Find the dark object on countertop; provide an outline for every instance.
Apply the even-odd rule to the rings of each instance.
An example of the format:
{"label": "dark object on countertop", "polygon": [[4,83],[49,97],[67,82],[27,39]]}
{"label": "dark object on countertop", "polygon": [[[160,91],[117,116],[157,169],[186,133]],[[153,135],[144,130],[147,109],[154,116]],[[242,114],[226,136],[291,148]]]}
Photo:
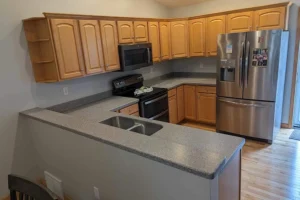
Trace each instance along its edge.
{"label": "dark object on countertop", "polygon": [[289,138],[290,139],[292,139],[300,141],[300,130],[299,129],[295,129]]}
{"label": "dark object on countertop", "polygon": [[[44,187],[32,182],[29,180],[25,178],[19,177],[21,176],[12,175],[8,175],[8,184],[10,192],[10,199],[13,200],[18,200],[16,199],[24,200],[22,199],[30,200],[34,199],[35,200],[58,200],[58,198],[54,195],[53,195],[51,191]],[[17,192],[19,197],[17,199]]]}

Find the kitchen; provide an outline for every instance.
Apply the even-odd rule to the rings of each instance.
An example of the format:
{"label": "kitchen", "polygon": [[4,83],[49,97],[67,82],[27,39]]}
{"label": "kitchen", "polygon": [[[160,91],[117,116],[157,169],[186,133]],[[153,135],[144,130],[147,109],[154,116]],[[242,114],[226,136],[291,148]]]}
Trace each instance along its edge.
{"label": "kitchen", "polygon": [[[50,20],[52,27],[47,27],[47,22],[43,22],[44,18],[37,19],[36,25],[32,26],[28,23],[28,26],[24,24],[30,55],[31,55],[33,71],[37,82],[54,82],[72,78],[77,78],[85,76],[89,76],[90,73],[102,73],[110,71],[118,70],[118,58],[113,54],[120,51],[102,48],[101,45],[106,48],[108,44],[113,44],[115,49],[121,41],[125,43],[130,43],[134,41],[148,41],[152,43],[153,62],[155,59],[169,59],[192,56],[193,48],[189,44],[189,40],[186,38],[192,39],[191,35],[192,31],[188,31],[188,23],[183,20],[167,22],[165,21],[152,23],[140,23],[146,18],[132,19],[126,18],[126,23],[123,23],[125,19],[121,18],[117,18],[115,23],[110,22],[111,18],[102,16],[100,20],[104,19],[99,24],[93,22],[98,16],[83,16],[69,15],[50,13],[46,13],[46,21]],[[217,91],[215,87],[216,83],[213,79],[214,77],[209,74],[201,74],[185,73],[186,77],[181,74],[172,72],[163,76],[145,80],[143,84],[147,86],[151,86],[160,88],[166,86],[166,89],[169,89],[167,98],[169,109],[169,116],[173,123],[178,123],[184,119],[194,119],[199,125],[199,121],[208,123],[211,127],[215,126],[217,116],[214,116],[214,108],[216,111],[216,104],[211,102],[216,101]],[[50,110],[65,113],[69,110],[75,109],[74,113],[65,114],[68,115],[75,116],[91,120],[101,121],[118,116],[124,116],[121,114],[117,114],[116,112],[126,113],[131,115],[137,113],[141,116],[140,106],[134,106],[139,102],[134,98],[128,102],[124,99],[124,104],[117,102],[116,97],[113,97],[112,101],[115,99],[116,103],[110,102],[105,102],[102,106],[100,99],[104,99],[111,94],[106,93],[101,95],[96,95],[91,98],[85,98],[83,102],[73,100],[71,104],[64,103],[50,107]],[[52,113],[54,118],[53,119],[46,116],[47,110],[32,110],[23,112],[21,116],[25,116],[57,126],[64,127],[64,129],[71,130],[83,134],[82,128],[68,127],[68,124],[63,124],[64,120],[62,115]],[[100,33],[94,30],[101,30],[102,35],[96,35],[97,41],[101,41],[98,39],[103,36],[103,32],[108,31],[105,40],[111,43],[99,42],[85,43],[82,38],[82,44],[78,43],[80,36],[75,34],[75,38],[73,41],[68,36],[69,31],[78,30],[85,27],[83,26],[78,27],[74,19],[79,16],[82,22],[90,21],[86,27],[86,33],[90,33],[87,31],[92,31],[89,36],[93,36],[94,33]],[[230,161],[233,153],[240,148],[243,141],[232,143],[228,142],[228,146],[234,145],[236,149],[230,149],[231,153],[224,153],[222,154],[218,151],[227,151],[226,148],[218,150],[209,148],[202,144],[201,141],[195,138],[194,140],[199,142],[199,147],[193,149],[187,150],[187,152],[199,149],[206,153],[218,152],[218,155],[211,155],[211,157],[225,157],[229,160],[225,161],[226,165]],[[203,49],[203,41],[197,41],[198,37],[190,44],[201,44],[194,49],[196,53],[201,52],[196,56],[209,54],[215,56],[217,49],[217,45],[214,45],[204,44],[210,48],[206,53],[206,48]],[[216,138],[211,133],[207,133],[208,137],[206,146],[217,146],[218,142],[231,138],[234,140],[232,136],[216,134],[221,138]],[[179,134],[176,136],[169,136],[167,140],[182,144],[185,149],[184,145],[193,145],[191,140],[184,144],[184,141]],[[146,27],[149,31],[154,29],[153,37],[160,35],[160,45],[155,47],[154,42],[151,41],[150,32],[147,40]],[[155,159],[159,159],[166,160],[167,157],[173,155],[160,155],[152,149],[146,153],[148,156],[152,155],[156,155]],[[85,46],[85,44],[98,44],[98,53],[87,54],[89,46]],[[189,165],[190,168],[196,167],[195,171],[192,171],[192,174],[203,174],[204,168],[202,168],[198,165]],[[181,162],[177,163],[176,164],[178,158],[174,160],[169,160],[172,164],[176,163],[175,167],[181,169],[187,163]],[[67,55],[70,51],[63,50],[72,48],[72,44],[75,49],[82,45],[82,49],[76,51],[71,55]],[[32,27],[36,27],[41,25],[43,29],[35,35]],[[95,118],[95,111],[106,113],[105,119],[99,116]],[[43,143],[43,139],[40,141],[34,139],[35,141],[36,148],[41,148],[40,151],[45,153],[41,146],[36,143],[37,142]],[[66,29],[61,31],[59,30],[61,22],[67,24]],[[43,126],[29,120],[29,124],[34,124],[38,127],[44,129]],[[201,95],[202,101],[196,102],[196,98],[192,96]],[[176,129],[189,132],[192,129],[183,129],[184,127],[180,128],[175,125]],[[38,134],[39,130],[32,127],[29,128],[32,129],[32,134]],[[56,45],[55,48],[57,48],[59,43],[62,49],[52,49],[53,41]],[[40,54],[36,52],[43,52],[43,48],[48,50],[48,54]],[[203,102],[205,102],[205,106],[198,111],[196,111]],[[284,7],[289,4],[278,4],[274,7]],[[261,10],[265,9],[261,7],[259,8],[253,8],[252,12],[259,12],[254,9]],[[107,142],[110,138],[102,139],[106,136],[97,136],[98,137]],[[208,38],[212,34],[218,35],[220,33],[207,33]],[[78,106],[84,106],[81,111],[77,111]],[[82,51],[83,58],[79,56],[78,51]],[[114,79],[121,77],[119,71]],[[199,134],[204,136],[206,132],[202,132],[198,130]],[[167,134],[163,136],[157,132],[158,137],[166,137]],[[145,149],[139,149],[139,152],[145,153]],[[282,24],[278,24],[284,29],[286,25]],[[90,24],[97,29],[91,30]],[[166,36],[167,40],[162,40],[162,36]],[[53,52],[56,54],[57,60],[53,57]],[[93,103],[91,107],[86,105],[87,103]],[[190,155],[189,159],[198,159]],[[53,29],[52,30],[51,34],[45,30]],[[125,34],[120,39],[120,32]],[[104,55],[104,58],[98,59],[100,55]],[[115,111],[114,114],[109,113],[106,111]],[[214,161],[209,159],[207,162],[215,162],[218,158]],[[223,162],[220,160],[218,164],[222,166]],[[171,125],[160,124],[171,128]],[[157,52],[161,50],[161,58]],[[159,31],[155,28],[160,24]],[[224,22],[220,27],[226,27]],[[50,37],[50,40],[46,39],[45,35]],[[60,119],[62,124],[60,124],[56,119]],[[114,129],[106,128],[112,131],[117,131]],[[92,128],[95,125],[88,123]],[[67,27],[74,26],[72,30]],[[98,63],[94,61],[101,61],[104,63]],[[121,86],[123,81],[117,83]],[[140,87],[142,82],[137,82]],[[103,129],[103,124],[98,127]],[[280,18],[280,22],[284,21],[284,19]],[[141,80],[140,76],[135,77],[140,80]],[[111,81],[105,84],[110,84],[113,82]],[[198,30],[198,23],[195,29]],[[81,30],[76,33],[83,33]],[[51,128],[46,125],[47,129],[51,129]],[[99,52],[103,49],[103,54]],[[145,54],[150,54],[147,50]],[[204,113],[202,117],[198,115]],[[85,133],[90,131],[85,129]],[[71,61],[66,62],[67,58]],[[178,38],[183,38],[182,40],[178,40]],[[212,39],[207,39],[205,41],[209,41]],[[167,62],[176,62],[174,60]],[[98,67],[95,68],[95,62]],[[209,142],[210,140],[214,140],[214,142]],[[115,144],[118,142],[114,141],[112,142]],[[118,29],[125,30],[122,32]],[[206,107],[207,111],[203,112]],[[221,14],[227,15],[225,12]],[[207,20],[211,17],[207,16]],[[64,18],[62,19],[56,19],[54,18]],[[136,38],[132,38],[133,34]],[[85,39],[89,37],[81,37]],[[60,39],[64,37],[64,41]],[[65,41],[69,41],[66,43],[62,43]],[[134,116],[133,119],[138,120]],[[79,124],[83,122],[77,121]],[[45,166],[41,162],[41,166]],[[219,24],[219,19],[216,20]],[[140,69],[143,70],[147,71],[147,69]],[[192,133],[190,138],[193,138]],[[114,44],[110,42],[115,41]],[[192,101],[188,100],[190,97]],[[52,130],[58,131],[59,130],[53,129]],[[153,140],[148,138],[147,138],[147,140]],[[147,143],[146,140],[142,142]],[[126,144],[127,147],[131,145]],[[212,30],[216,30],[214,27]],[[84,198],[82,195],[80,198]],[[136,36],[142,34],[138,37]],[[95,56],[94,58],[90,56]],[[105,76],[104,74],[100,76]],[[92,137],[97,137],[93,135]]]}

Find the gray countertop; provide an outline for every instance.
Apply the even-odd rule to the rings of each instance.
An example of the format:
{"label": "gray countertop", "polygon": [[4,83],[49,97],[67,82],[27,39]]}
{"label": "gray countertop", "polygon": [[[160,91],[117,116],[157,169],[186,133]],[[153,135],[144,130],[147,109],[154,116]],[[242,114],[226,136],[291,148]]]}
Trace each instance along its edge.
{"label": "gray countertop", "polygon": [[[172,124],[156,121],[151,121],[152,123],[160,124],[164,127],[152,136],[146,136],[102,124],[100,122],[111,117],[118,116],[124,116],[123,114],[112,112],[128,106],[137,103],[137,99],[121,97],[111,97],[100,102],[91,104],[66,113],[59,113],[44,109],[38,108],[22,112],[21,114],[31,118],[45,122],[102,142],[148,158],[165,164],[194,174],[205,178],[212,179],[217,176],[234,154],[242,148],[245,142],[243,138],[236,137]],[[202,79],[197,81],[191,78],[186,82],[182,82],[187,79],[179,78],[176,80],[172,78],[172,80],[166,80],[154,85],[156,87],[165,87],[172,88],[183,84],[214,85],[215,80],[211,79]],[[131,118],[135,118],[144,121],[150,120],[133,116],[125,116]]]}
{"label": "gray countertop", "polygon": [[158,87],[163,88],[172,89],[181,85],[187,84],[190,85],[199,85],[212,86],[216,86],[216,79],[210,78],[171,78],[169,79],[163,80],[157,83],[158,84],[151,85],[154,87]]}

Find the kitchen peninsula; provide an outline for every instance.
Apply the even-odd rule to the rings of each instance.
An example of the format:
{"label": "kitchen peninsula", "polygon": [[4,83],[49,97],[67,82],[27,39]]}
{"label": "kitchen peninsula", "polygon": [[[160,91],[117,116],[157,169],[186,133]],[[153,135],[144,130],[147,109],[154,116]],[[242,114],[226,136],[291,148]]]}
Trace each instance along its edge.
{"label": "kitchen peninsula", "polygon": [[[93,199],[92,187],[97,186],[101,191],[101,199],[176,199],[231,200],[240,198],[241,149],[246,141],[242,138],[225,135],[147,119],[115,112],[137,103],[137,99],[122,97],[111,97],[64,113],[38,108],[22,112],[20,119],[25,121],[26,127],[22,130],[32,137],[33,145],[37,153],[37,165],[42,171],[47,170],[55,174],[64,181],[65,188],[69,195],[88,199]],[[123,117],[162,126],[162,129],[150,136],[144,135],[99,123],[114,117]],[[215,84],[213,79],[174,78],[155,83],[165,85],[169,88],[176,87],[182,84],[193,84],[200,85]]]}

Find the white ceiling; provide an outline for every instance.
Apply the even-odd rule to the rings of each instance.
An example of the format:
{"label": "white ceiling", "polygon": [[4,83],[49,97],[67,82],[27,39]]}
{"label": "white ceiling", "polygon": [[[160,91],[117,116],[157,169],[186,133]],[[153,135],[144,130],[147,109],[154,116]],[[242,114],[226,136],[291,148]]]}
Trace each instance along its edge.
{"label": "white ceiling", "polygon": [[201,2],[206,1],[208,0],[154,0],[166,6],[171,7],[177,7],[190,5],[199,3]]}

